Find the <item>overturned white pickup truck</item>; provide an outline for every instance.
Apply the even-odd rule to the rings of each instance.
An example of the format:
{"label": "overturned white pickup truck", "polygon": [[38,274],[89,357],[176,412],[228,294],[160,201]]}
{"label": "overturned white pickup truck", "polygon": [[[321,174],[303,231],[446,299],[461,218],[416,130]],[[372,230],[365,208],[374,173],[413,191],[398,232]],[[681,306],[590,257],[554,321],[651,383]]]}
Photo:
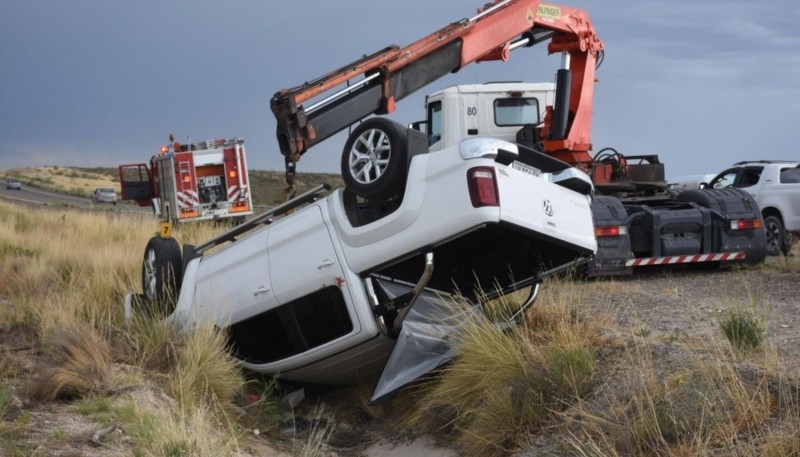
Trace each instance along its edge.
{"label": "overturned white pickup truck", "polygon": [[[454,147],[429,153],[425,135],[382,118],[373,118],[358,126],[347,143],[345,157],[362,157],[360,177],[377,170],[376,179],[363,179],[363,190],[382,180],[381,157],[391,154],[403,156],[403,165],[394,172],[402,176],[401,191],[392,197],[365,199],[346,189],[338,189],[325,196],[321,186],[200,246],[184,246],[182,255],[174,238],[152,238],[146,249],[143,266],[143,300],[169,307],[169,319],[183,329],[206,320],[228,330],[230,350],[245,368],[291,380],[321,383],[346,383],[362,381],[384,369],[372,400],[382,398],[454,357],[443,336],[453,324],[441,325],[434,312],[449,295],[467,299],[480,311],[479,297],[491,297],[532,285],[528,305],[533,302],[543,273],[571,265],[597,251],[591,213],[592,183],[584,173],[554,158],[503,140],[478,137],[464,140]],[[142,301],[134,299],[126,303],[128,313]]]}

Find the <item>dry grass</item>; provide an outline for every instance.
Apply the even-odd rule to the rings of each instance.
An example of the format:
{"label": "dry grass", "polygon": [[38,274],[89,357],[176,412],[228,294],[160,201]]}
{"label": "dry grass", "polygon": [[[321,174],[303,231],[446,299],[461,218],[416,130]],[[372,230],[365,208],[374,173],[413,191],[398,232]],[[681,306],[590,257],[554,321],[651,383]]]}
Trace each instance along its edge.
{"label": "dry grass", "polygon": [[[118,180],[118,170],[114,168],[75,168],[51,166],[0,170],[0,178],[13,177],[20,179],[25,185],[31,185],[49,190],[71,194],[84,197],[89,197],[94,188],[103,187],[111,188],[120,193],[120,186]],[[250,170],[249,177],[254,205],[275,205],[284,202],[283,191],[286,185],[284,171],[278,171]],[[335,188],[343,186],[341,175],[329,173],[298,173],[295,183],[297,194],[302,194],[326,181]]]}
{"label": "dry grass", "polygon": [[93,190],[100,187],[112,188],[119,192],[119,184],[116,170],[111,168],[105,169],[94,168],[94,169],[51,166],[11,169],[3,171],[3,175],[16,177],[27,184],[32,185],[50,190],[59,191],[83,197],[90,197]]}
{"label": "dry grass", "polygon": [[167,384],[167,390],[185,411],[190,411],[202,405],[212,408],[220,407],[223,412],[225,407],[233,403],[235,396],[243,390],[244,379],[240,369],[227,351],[225,334],[211,325],[200,325],[184,338],[179,349],[177,362]]}
{"label": "dry grass", "polygon": [[[763,436],[769,436],[773,423],[773,416],[778,408],[776,396],[771,392],[769,376],[766,372],[750,371],[741,368],[724,348],[709,348],[710,354],[687,354],[684,360],[669,372],[659,376],[663,368],[657,368],[653,359],[646,354],[648,348],[642,344],[629,354],[623,379],[616,381],[628,387],[625,391],[610,392],[615,396],[603,410],[593,409],[591,405],[581,405],[570,413],[576,419],[566,443],[579,455],[632,455],[697,456],[713,454],[758,456],[765,449]],[[798,426],[797,420],[793,420],[792,426]]]}
{"label": "dry grass", "polygon": [[112,363],[111,350],[106,340],[93,328],[87,325],[75,324],[55,332],[46,343],[56,360],[54,365],[45,370],[42,376],[36,383],[31,393],[34,399],[51,401],[61,397],[75,398],[95,394],[104,394],[112,388]]}
{"label": "dry grass", "polygon": [[[141,257],[147,240],[158,229],[155,220],[146,216],[97,214],[66,210],[36,210],[0,202],[0,301],[0,331],[23,327],[33,329],[44,352],[43,366],[31,390],[31,397],[45,401],[67,398],[91,398],[97,395],[112,394],[117,388],[146,383],[173,393],[178,401],[166,411],[139,411],[128,416],[137,431],[136,446],[149,455],[230,455],[236,446],[237,434],[231,432],[234,416],[229,413],[235,394],[245,386],[242,376],[225,349],[224,336],[210,328],[201,327],[195,332],[179,337],[173,329],[138,315],[128,330],[122,330],[122,301],[126,293],[140,288]],[[207,239],[222,229],[210,223],[176,228],[176,235],[184,242],[196,242]],[[3,393],[13,392],[11,386],[24,384],[25,370],[4,371]],[[113,367],[120,362],[129,368],[120,372]],[[117,415],[121,421],[125,415],[117,408]],[[152,435],[145,431],[150,423]]]}
{"label": "dry grass", "polygon": [[239,451],[236,432],[228,424],[220,422],[216,414],[207,407],[200,406],[189,411],[180,410],[168,412],[143,408],[132,402],[125,402],[115,409],[127,431],[137,443],[137,455],[145,455],[157,457],[179,457],[183,456],[214,457],[228,455],[236,455]]}
{"label": "dry grass", "polygon": [[[420,388],[417,399],[417,408],[408,419],[410,423],[427,427],[433,430],[449,429],[463,456],[501,456],[519,448],[529,434],[553,425],[558,419],[558,412],[581,400],[592,384],[596,368],[595,351],[602,338],[596,333],[595,321],[581,321],[567,302],[581,291],[559,283],[562,292],[543,296],[526,315],[522,325],[503,330],[488,319],[477,316],[465,323],[453,340],[459,355],[434,381]],[[516,298],[504,298],[504,305]]]}
{"label": "dry grass", "polygon": [[[461,355],[438,376],[390,405],[369,412],[384,421],[414,403],[405,422],[449,438],[462,455],[501,456],[525,447],[537,439],[552,441],[551,454],[598,456],[681,456],[698,455],[787,456],[800,454],[800,389],[796,369],[781,362],[767,332],[754,350],[733,350],[717,326],[717,339],[683,339],[664,342],[662,337],[617,325],[633,296],[674,293],[669,290],[644,291],[645,286],[611,281],[578,282],[558,278],[545,283],[540,297],[519,326],[503,331],[485,318],[467,322],[454,341]],[[141,252],[157,225],[149,216],[117,216],[69,211],[36,210],[0,203],[0,333],[18,327],[33,328],[44,354],[41,374],[32,392],[40,399],[107,398],[102,420],[118,420],[132,440],[136,455],[234,455],[240,452],[241,420],[274,426],[275,405],[271,398],[255,407],[262,409],[241,419],[232,404],[244,387],[243,378],[225,350],[225,336],[208,325],[186,335],[139,315],[127,330],[121,330],[123,295],[139,288]],[[0,415],[18,412],[12,402],[32,369],[0,355]],[[763,293],[743,280],[723,307],[740,306],[754,322],[766,322]],[[158,407],[123,400],[114,390],[138,383],[172,396]],[[295,442],[295,453],[324,454],[333,421],[316,421],[319,426],[304,443]],[[195,243],[208,239],[221,228],[198,224],[176,229],[181,242]],[[10,425],[0,424],[0,441],[21,442],[32,425],[22,417]],[[777,260],[780,271],[794,273],[797,256]],[[505,297],[500,309],[520,302],[525,296]],[[122,366],[131,373],[124,381],[115,369]]]}

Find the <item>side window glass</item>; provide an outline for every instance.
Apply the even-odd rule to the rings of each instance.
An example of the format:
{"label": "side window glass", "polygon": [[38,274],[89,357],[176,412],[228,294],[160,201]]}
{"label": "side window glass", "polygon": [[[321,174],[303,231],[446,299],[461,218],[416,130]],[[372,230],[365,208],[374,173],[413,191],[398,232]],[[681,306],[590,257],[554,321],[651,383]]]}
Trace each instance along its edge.
{"label": "side window glass", "polygon": [[495,124],[498,126],[520,126],[529,124],[538,125],[540,122],[539,115],[538,100],[535,98],[507,98],[494,100]]}
{"label": "side window glass", "polygon": [[791,184],[795,184],[800,183],[800,168],[789,168],[781,170],[780,175],[780,183]]}
{"label": "side window glass", "polygon": [[441,140],[442,130],[442,102],[440,101],[429,103],[428,108],[428,117],[427,121],[428,129],[428,140],[429,146],[432,145]]}
{"label": "side window glass", "polygon": [[760,176],[763,170],[763,167],[758,167],[754,168],[747,168],[743,169],[739,181],[735,187],[742,188],[750,187],[755,185],[759,182]]}
{"label": "side window glass", "polygon": [[347,334],[351,332],[353,327],[344,299],[341,289],[334,286],[330,286],[317,292],[310,294],[291,303],[299,328],[309,349],[322,345]]}
{"label": "side window glass", "polygon": [[735,180],[738,170],[731,170],[717,177],[710,183],[710,187],[715,189],[719,189],[728,187],[732,186]]}
{"label": "side window glass", "polygon": [[329,286],[287,304],[236,323],[230,327],[228,336],[231,349],[237,358],[253,363],[261,364],[272,362],[292,356],[334,340],[351,332],[353,327],[341,290],[334,286]]}

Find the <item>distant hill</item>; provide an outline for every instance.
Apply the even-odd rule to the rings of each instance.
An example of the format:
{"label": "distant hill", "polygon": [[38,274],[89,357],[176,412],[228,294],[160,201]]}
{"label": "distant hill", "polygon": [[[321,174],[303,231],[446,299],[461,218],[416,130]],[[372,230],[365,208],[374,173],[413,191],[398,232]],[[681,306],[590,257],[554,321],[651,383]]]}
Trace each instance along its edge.
{"label": "distant hill", "polygon": [[[286,186],[285,177],[285,173],[278,171],[268,171],[256,170],[250,172],[251,191],[253,196],[254,205],[276,205],[286,200],[283,196],[283,191]],[[330,173],[298,173],[295,181],[296,191],[298,195],[324,182],[326,182],[334,188],[343,187],[343,181],[341,175]]]}
{"label": "distant hill", "polygon": [[[103,187],[110,187],[120,192],[117,168],[97,168],[46,166],[42,167],[21,168],[0,170],[0,176],[7,176],[19,178],[25,184],[51,190],[84,197],[89,197],[94,188]],[[249,176],[254,205],[275,205],[284,201],[283,192],[286,185],[283,171],[263,170],[251,170]],[[296,179],[296,190],[299,194],[320,184],[326,182],[334,188],[343,186],[341,175],[332,173],[298,173]]]}

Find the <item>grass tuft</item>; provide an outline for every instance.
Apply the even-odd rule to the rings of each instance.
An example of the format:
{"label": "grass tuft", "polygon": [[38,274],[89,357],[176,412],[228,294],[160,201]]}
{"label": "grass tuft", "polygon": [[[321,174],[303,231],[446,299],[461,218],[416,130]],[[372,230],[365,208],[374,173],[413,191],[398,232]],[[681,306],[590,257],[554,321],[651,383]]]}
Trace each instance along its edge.
{"label": "grass tuft", "polygon": [[519,448],[527,435],[557,420],[557,413],[578,401],[588,390],[595,374],[594,345],[596,338],[591,327],[580,323],[568,309],[551,302],[535,307],[525,319],[526,325],[503,329],[484,317],[477,315],[465,322],[454,338],[454,345],[459,355],[435,380],[420,388],[417,410],[409,421],[439,430],[444,427],[452,432],[463,456],[503,456]]}
{"label": "grass tuft", "polygon": [[237,434],[226,425],[219,422],[209,408],[200,406],[190,411],[180,410],[176,412],[153,410],[141,408],[131,401],[117,407],[115,411],[127,433],[131,435],[137,446],[137,455],[144,455],[160,457],[213,457],[225,455],[236,455],[238,450]]}
{"label": "grass tuft", "polygon": [[175,398],[184,410],[190,410],[200,406],[224,408],[232,404],[233,400],[243,389],[245,380],[240,369],[227,350],[225,333],[209,324],[198,326],[181,341],[177,362],[167,384],[167,390]]}
{"label": "grass tuft", "polygon": [[55,366],[45,370],[44,374],[35,384],[31,393],[32,397],[39,400],[53,400],[57,398],[77,398],[92,394],[101,394],[110,390],[112,377],[111,366],[112,361],[111,350],[106,340],[91,327],[87,325],[73,325],[57,332],[52,336],[49,345],[56,357]]}
{"label": "grass tuft", "polygon": [[754,349],[760,346],[765,339],[766,329],[759,319],[751,313],[739,310],[729,311],[727,316],[721,321],[720,325],[723,333],[732,346],[739,350],[746,351]]}

